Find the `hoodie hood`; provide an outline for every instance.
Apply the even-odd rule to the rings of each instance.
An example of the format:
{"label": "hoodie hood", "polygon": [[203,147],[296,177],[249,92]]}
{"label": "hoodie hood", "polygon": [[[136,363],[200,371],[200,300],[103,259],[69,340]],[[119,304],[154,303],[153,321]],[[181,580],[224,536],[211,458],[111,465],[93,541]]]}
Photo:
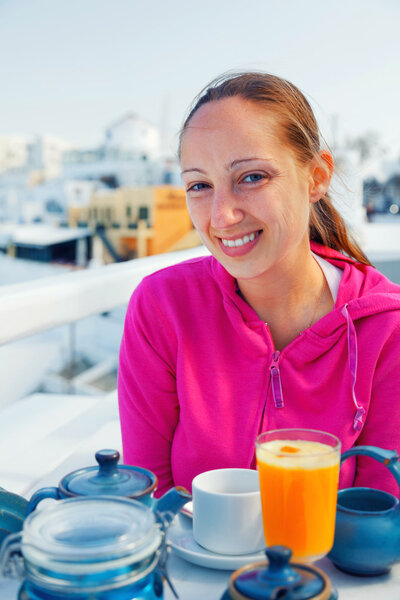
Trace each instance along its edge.
{"label": "hoodie hood", "polygon": [[345,305],[351,305],[352,314],[354,319],[376,313],[400,308],[400,286],[390,281],[372,266],[359,263],[335,250],[323,246],[311,241],[311,249],[317,254],[335,266],[343,270],[343,274],[339,288],[335,308],[339,308]]}
{"label": "hoodie hood", "polygon": [[[346,319],[342,313],[342,308],[346,305],[354,321],[358,319],[382,312],[400,309],[400,286],[390,281],[372,266],[359,263],[335,250],[321,245],[315,242],[311,242],[311,250],[315,253],[343,271],[336,302],[332,311],[311,327],[321,336],[327,336],[331,335],[335,326],[345,323]],[[235,280],[214,257],[210,257],[212,273],[222,288],[226,299],[232,301],[242,313],[243,319],[247,322],[260,321],[259,317],[252,307],[245,302],[237,293],[237,285]]]}

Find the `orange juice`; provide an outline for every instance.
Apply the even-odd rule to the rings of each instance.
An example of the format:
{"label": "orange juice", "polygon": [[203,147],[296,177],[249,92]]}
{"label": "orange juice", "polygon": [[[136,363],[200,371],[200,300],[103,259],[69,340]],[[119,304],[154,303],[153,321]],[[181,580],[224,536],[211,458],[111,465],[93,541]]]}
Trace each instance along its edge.
{"label": "orange juice", "polygon": [[318,559],[328,553],[333,544],[336,510],[340,456],[340,450],[326,444],[310,440],[274,439],[257,445],[256,451],[259,474],[265,539],[268,546],[278,544],[287,546],[292,549],[294,559],[310,561]]}

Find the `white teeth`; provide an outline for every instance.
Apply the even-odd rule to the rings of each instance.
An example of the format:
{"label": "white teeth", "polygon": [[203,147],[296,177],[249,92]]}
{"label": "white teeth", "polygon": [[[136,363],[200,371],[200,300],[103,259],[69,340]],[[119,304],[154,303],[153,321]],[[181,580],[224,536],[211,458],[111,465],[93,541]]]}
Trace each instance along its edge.
{"label": "white teeth", "polygon": [[222,239],[222,242],[224,246],[231,247],[236,247],[241,246],[250,242],[254,240],[259,234],[258,232],[256,233],[252,233],[248,235],[246,235],[242,238],[238,238],[235,240],[230,240]]}

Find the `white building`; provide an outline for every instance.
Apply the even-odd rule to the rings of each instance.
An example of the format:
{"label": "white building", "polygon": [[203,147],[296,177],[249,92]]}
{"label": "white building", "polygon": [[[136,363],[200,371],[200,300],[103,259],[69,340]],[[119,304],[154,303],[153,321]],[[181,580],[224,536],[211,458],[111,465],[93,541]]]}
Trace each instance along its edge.
{"label": "white building", "polygon": [[131,113],[116,121],[107,128],[105,132],[105,152],[107,157],[112,159],[114,156],[146,161],[150,161],[158,160],[161,154],[161,136],[159,128],[140,117]]}
{"label": "white building", "polygon": [[12,167],[0,174],[0,222],[12,221],[15,222],[21,222],[22,218],[22,212],[23,198],[29,188],[29,171],[25,165],[24,166]]}
{"label": "white building", "polygon": [[36,137],[28,144],[28,150],[27,165],[32,171],[37,172],[39,177],[43,179],[47,179],[56,178],[61,176],[63,155],[66,151],[73,149],[74,145],[60,138],[48,135],[41,135]]}
{"label": "white building", "polygon": [[161,136],[159,128],[134,114],[129,114],[111,124],[106,130],[104,142],[99,148],[73,151],[67,152],[64,156],[63,174],[66,179],[94,179],[101,180],[111,187],[124,186],[147,185],[161,183],[165,170],[164,160],[161,159]]}
{"label": "white building", "polygon": [[28,157],[28,145],[29,141],[27,137],[19,136],[0,136],[0,174],[9,169],[23,166],[27,163]]}

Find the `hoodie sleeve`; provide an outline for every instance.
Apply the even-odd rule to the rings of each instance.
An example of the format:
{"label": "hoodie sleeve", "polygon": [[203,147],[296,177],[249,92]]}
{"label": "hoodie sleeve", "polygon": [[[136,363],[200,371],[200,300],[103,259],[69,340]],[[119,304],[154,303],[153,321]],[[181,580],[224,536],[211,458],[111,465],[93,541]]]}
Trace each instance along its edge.
{"label": "hoodie sleeve", "polygon": [[[371,401],[366,421],[356,445],[372,445],[391,450],[395,449],[400,455],[400,323],[391,334],[383,348],[377,363],[373,381]],[[381,489],[391,493],[398,497],[399,489],[393,476],[385,466],[370,458],[359,457],[357,463],[357,469],[354,485]]]}
{"label": "hoodie sleeve", "polygon": [[120,350],[118,378],[118,394],[124,463],[148,468],[155,473],[159,480],[157,496],[161,495],[173,485],[170,456],[172,439],[179,415],[179,407],[177,397],[173,345],[176,337],[171,329],[171,325],[161,311],[156,292],[145,279],[134,292],[128,307]]}

